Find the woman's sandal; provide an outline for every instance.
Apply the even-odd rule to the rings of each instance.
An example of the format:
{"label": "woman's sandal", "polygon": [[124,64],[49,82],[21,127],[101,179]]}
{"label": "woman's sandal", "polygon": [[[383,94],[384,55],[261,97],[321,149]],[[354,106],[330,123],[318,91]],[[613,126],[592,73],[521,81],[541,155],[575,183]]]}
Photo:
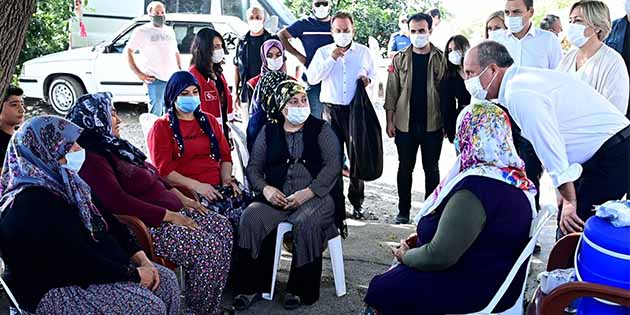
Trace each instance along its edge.
{"label": "woman's sandal", "polygon": [[302,305],[301,300],[298,296],[290,293],[286,293],[283,304],[283,307],[288,310],[294,310],[298,308]]}
{"label": "woman's sandal", "polygon": [[247,295],[243,294],[240,294],[235,297],[233,304],[233,306],[237,311],[241,311],[249,309],[256,301],[260,300],[261,296],[260,294]]}

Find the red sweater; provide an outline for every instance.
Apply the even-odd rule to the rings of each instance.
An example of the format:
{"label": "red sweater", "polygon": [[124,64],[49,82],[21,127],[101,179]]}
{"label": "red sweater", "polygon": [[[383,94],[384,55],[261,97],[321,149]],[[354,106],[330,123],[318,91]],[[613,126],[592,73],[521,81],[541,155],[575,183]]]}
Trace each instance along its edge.
{"label": "red sweater", "polygon": [[164,116],[158,119],[149,132],[147,143],[151,159],[159,171],[160,175],[164,177],[175,171],[184,176],[206,184],[217,185],[221,184],[220,167],[220,162],[231,162],[231,154],[229,145],[218,122],[208,115],[208,120],[218,141],[221,161],[211,159],[210,141],[208,137],[203,131],[196,120],[187,121],[180,119],[179,123],[182,137],[184,141],[184,155],[179,159],[177,145],[172,131],[168,122],[168,116]]}
{"label": "red sweater", "polygon": [[[213,80],[204,77],[198,69],[193,64],[189,69],[189,71],[195,78],[198,82],[201,88],[200,92],[201,108],[202,112],[212,115],[221,121],[223,113],[222,114],[221,98],[218,89]],[[218,77],[223,83],[224,89],[223,93],[225,93],[227,105],[227,120],[230,121],[234,119],[233,108],[233,103],[230,88],[225,78],[222,74]]]}

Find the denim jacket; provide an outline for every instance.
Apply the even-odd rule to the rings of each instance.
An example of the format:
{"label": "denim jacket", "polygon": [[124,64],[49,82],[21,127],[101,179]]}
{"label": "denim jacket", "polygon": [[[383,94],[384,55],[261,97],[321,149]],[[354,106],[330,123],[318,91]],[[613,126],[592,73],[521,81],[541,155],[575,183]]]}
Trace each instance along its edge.
{"label": "denim jacket", "polygon": [[[613,22],[612,29],[610,33],[605,42],[608,46],[616,50],[618,53],[622,54],[623,49],[624,45],[624,39],[626,32],[626,30],[630,23],[627,16],[625,16],[619,19],[618,19]],[[625,40],[630,40],[629,38]]]}

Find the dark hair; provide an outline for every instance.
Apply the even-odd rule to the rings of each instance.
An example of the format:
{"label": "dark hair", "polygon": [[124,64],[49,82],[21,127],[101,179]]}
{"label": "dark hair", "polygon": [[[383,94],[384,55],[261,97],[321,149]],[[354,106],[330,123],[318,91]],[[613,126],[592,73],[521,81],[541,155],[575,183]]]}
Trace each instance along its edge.
{"label": "dark hair", "polygon": [[227,51],[224,39],[217,31],[211,28],[203,28],[197,32],[191,47],[191,55],[192,53],[191,65],[194,65],[204,76],[209,77],[212,72],[218,74],[222,73],[222,69],[221,64],[216,64],[212,63],[212,57],[214,49],[214,38],[219,37],[222,43],[222,46],[227,56]]}
{"label": "dark hair", "polygon": [[430,15],[423,13],[417,13],[409,17],[408,22],[408,24],[409,26],[412,21],[420,22],[418,21],[425,21],[428,23],[429,29],[430,30],[432,29],[433,23],[433,19]]}
{"label": "dark hair", "polygon": [[24,93],[22,89],[18,87],[13,85],[9,85],[6,90],[4,94],[2,99],[2,103],[6,102],[11,96],[22,96]]}
{"label": "dark hair", "polygon": [[561,18],[557,16],[552,14],[548,14],[550,15],[545,16],[541,22],[540,24],[540,28],[544,30],[549,31],[552,29],[554,23],[560,19]]}
{"label": "dark hair", "polygon": [[333,16],[331,20],[331,25],[337,19],[349,19],[352,25],[354,25],[354,23],[352,15],[350,13],[343,11],[337,11]]}
{"label": "dark hair", "polygon": [[435,8],[430,10],[429,9],[428,14],[432,17],[436,17],[441,18],[441,13],[439,9]]}
{"label": "dark hair", "polygon": [[511,66],[514,62],[506,47],[499,43],[494,41],[485,41],[476,46],[478,50],[478,58],[479,64],[482,69],[485,68],[491,64],[496,63],[499,67],[504,68]]}
{"label": "dark hair", "polygon": [[461,66],[457,66],[450,63],[448,58],[449,54],[448,49],[452,41],[454,43],[457,49],[461,50],[463,54],[470,48],[470,44],[466,37],[462,35],[455,35],[448,40],[444,49],[444,62],[446,70],[445,74],[447,78],[453,77],[454,75],[458,75],[458,68]]}
{"label": "dark hair", "polygon": [[[521,0],[525,3],[527,10],[528,10],[534,7],[534,0]],[[510,1],[519,1],[517,0],[507,0]]]}

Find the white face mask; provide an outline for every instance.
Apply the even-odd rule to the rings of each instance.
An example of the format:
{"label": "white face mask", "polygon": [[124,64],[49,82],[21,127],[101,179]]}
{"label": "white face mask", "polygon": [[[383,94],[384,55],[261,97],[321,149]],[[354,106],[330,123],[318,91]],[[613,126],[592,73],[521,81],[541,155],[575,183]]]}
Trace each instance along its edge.
{"label": "white face mask", "polygon": [[488,34],[488,39],[496,41],[499,35],[502,30],[493,30],[495,31],[490,31]]}
{"label": "white face mask", "polygon": [[213,63],[221,63],[223,60],[225,55],[225,51],[222,49],[217,49],[213,51],[212,60]]}
{"label": "white face mask", "polygon": [[288,107],[288,112],[287,119],[291,124],[296,125],[300,125],[304,123],[308,118],[310,115],[311,111],[309,106],[305,107]]}
{"label": "white face mask", "polygon": [[351,33],[334,33],[332,34],[335,44],[339,47],[345,47],[349,46],[352,42],[353,38],[353,34]]}
{"label": "white face mask", "polygon": [[262,30],[264,26],[264,22],[261,20],[249,20],[248,23],[250,31],[254,33],[258,33]]}
{"label": "white face mask", "polygon": [[83,149],[76,151],[67,153],[65,156],[67,163],[60,166],[62,167],[75,172],[79,172],[84,162],[86,157],[86,153],[85,149]]}
{"label": "white face mask", "polygon": [[282,67],[284,63],[283,58],[282,56],[274,59],[270,58],[266,58],[267,63],[267,67],[272,71],[279,71]]}
{"label": "white face mask", "polygon": [[410,35],[410,40],[412,44],[415,48],[423,48],[427,46],[429,42],[429,35],[427,34],[414,34]]}
{"label": "white face mask", "polygon": [[579,48],[583,47],[587,42],[591,38],[584,35],[586,27],[585,25],[576,23],[570,23],[568,26],[567,33],[568,39],[571,44]]}
{"label": "white face mask", "polygon": [[458,66],[462,65],[463,55],[463,53],[459,50],[454,50],[449,53],[448,58],[451,63]]}
{"label": "white face mask", "polygon": [[314,14],[316,18],[320,19],[324,19],[328,17],[330,12],[330,7],[328,4],[327,6],[323,6],[315,7],[314,10]]}
{"label": "white face mask", "polygon": [[[479,100],[486,100],[488,92],[487,89],[483,88],[480,78],[483,74],[488,68],[487,66],[478,76],[467,79],[465,82],[466,89],[467,89],[471,96]],[[498,73],[495,73],[495,75],[492,79],[488,86],[491,86],[496,77]]]}
{"label": "white face mask", "polygon": [[517,33],[521,32],[524,28],[525,26],[523,22],[523,17],[521,16],[516,16],[510,17],[512,16],[506,16],[505,19],[506,24],[508,28],[511,33]]}

